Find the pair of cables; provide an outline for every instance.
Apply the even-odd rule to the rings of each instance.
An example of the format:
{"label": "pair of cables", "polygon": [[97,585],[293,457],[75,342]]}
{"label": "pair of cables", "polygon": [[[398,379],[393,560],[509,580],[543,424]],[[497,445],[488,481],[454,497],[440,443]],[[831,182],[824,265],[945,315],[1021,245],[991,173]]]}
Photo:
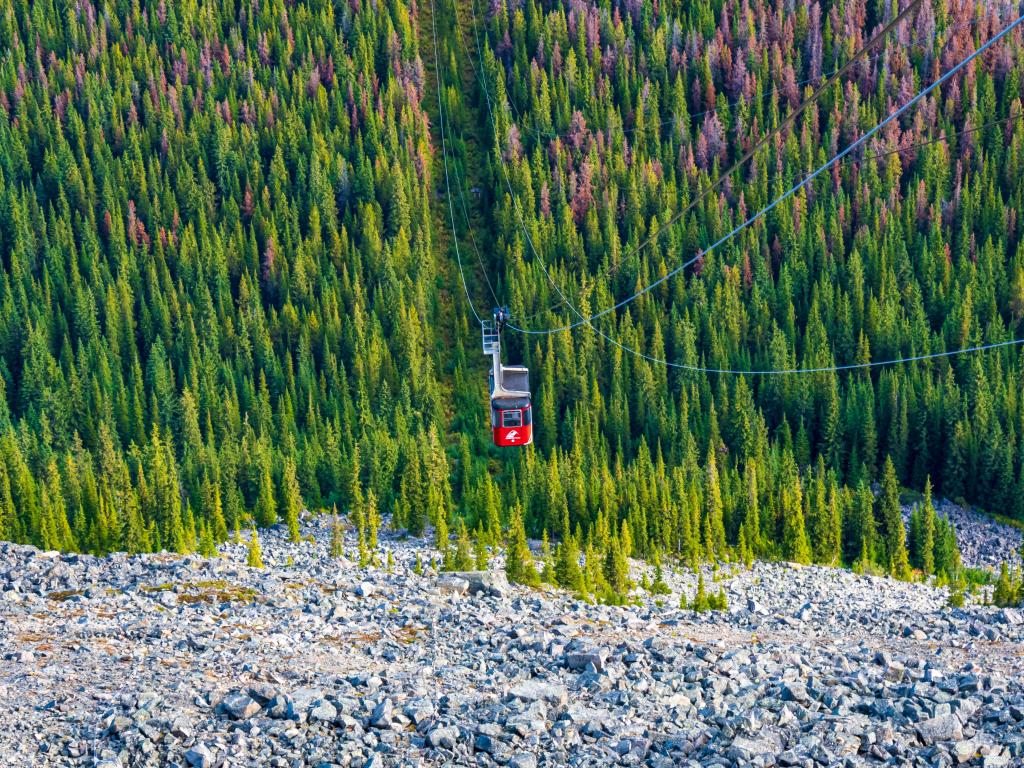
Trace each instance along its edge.
{"label": "pair of cables", "polygon": [[[1017,28],[1024,20],[1024,16],[1019,16],[995,35],[843,150],[737,226],[697,256],[686,261],[660,278],[613,305],[587,316],[571,303],[555,282],[532,242],[503,161],[502,171],[527,242],[559,297],[579,319],[557,327],[542,329],[526,329],[510,323],[508,328],[527,335],[545,335],[572,330],[585,325],[618,348],[653,363],[695,372],[759,376],[840,371],[887,366],[941,358],[1024,344],[1024,338],[972,346],[954,350],[837,366],[781,369],[737,369],[713,368],[677,363],[650,355],[621,343],[594,326],[593,321],[622,308],[681,272],[724,244],[848,156],[908,110]],[[754,145],[744,156],[721,176],[720,181],[747,160],[777,132],[788,125],[829,87],[851,68],[860,56],[874,46],[898,23],[919,6],[921,0],[914,0],[841,68],[794,110],[786,119]],[[446,138],[439,77],[438,98],[441,126],[441,136],[450,214],[454,234],[455,223],[446,153]],[[469,292],[456,236],[455,249],[463,287],[472,312],[479,322],[481,318],[475,307]],[[670,219],[665,229],[680,218],[711,190],[713,185]],[[909,150],[952,137],[944,136],[921,144],[892,150],[878,156]],[[431,0],[435,59],[439,61],[435,17],[436,11]],[[474,3],[473,10],[479,64],[483,61]],[[492,103],[484,82],[483,88],[492,123],[496,127]],[[634,252],[650,244],[656,235],[638,244]],[[1015,119],[1018,115],[988,124],[993,125]],[[956,134],[961,135],[981,129],[987,125]]]}

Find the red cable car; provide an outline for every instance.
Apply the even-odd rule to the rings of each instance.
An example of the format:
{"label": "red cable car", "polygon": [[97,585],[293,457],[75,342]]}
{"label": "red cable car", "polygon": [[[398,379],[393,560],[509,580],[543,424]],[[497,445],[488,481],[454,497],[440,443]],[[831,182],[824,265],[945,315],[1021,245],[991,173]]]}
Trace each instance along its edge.
{"label": "red cable car", "polygon": [[501,447],[514,447],[530,445],[533,441],[531,400],[528,369],[523,366],[503,366],[500,361],[500,330],[508,318],[507,309],[495,310],[494,322],[483,322],[483,351],[492,357],[492,370],[489,375],[492,437],[495,445]]}
{"label": "red cable car", "polygon": [[[494,444],[500,447],[509,447],[529,445],[533,442],[531,399],[528,388],[528,370],[522,366],[511,367],[501,366],[502,377],[505,387],[499,395],[495,393],[493,383],[493,372],[490,377],[491,385],[491,425]],[[510,389],[510,385],[514,385],[517,389]]]}

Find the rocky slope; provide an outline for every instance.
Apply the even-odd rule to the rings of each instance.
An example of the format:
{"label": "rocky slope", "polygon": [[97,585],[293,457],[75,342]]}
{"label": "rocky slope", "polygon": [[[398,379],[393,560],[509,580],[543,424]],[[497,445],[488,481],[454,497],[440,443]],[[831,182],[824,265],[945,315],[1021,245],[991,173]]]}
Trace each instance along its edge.
{"label": "rocky slope", "polygon": [[978,512],[965,508],[946,500],[940,500],[937,505],[937,513],[952,521],[956,527],[962,556],[964,563],[976,567],[997,568],[1004,561],[1017,565],[1021,563],[1022,532],[1018,529],[998,522]]}
{"label": "rocky slope", "polygon": [[709,586],[727,589],[730,611],[707,616],[677,609],[680,593],[694,594],[694,574],[666,573],[673,595],[624,608],[586,605],[559,593],[510,588],[497,572],[465,579],[411,570],[420,543],[385,539],[396,560],[392,572],[329,558],[327,523],[313,520],[303,528],[308,540],[293,546],[278,531],[262,534],[266,570],[247,569],[244,545],[228,545],[217,560],[163,556],[66,556],[0,543],[0,765],[233,766],[601,765],[703,766],[1024,765],[1024,624],[1018,611],[976,607],[948,610],[944,591],[827,569],[758,564],[752,569],[706,573]]}

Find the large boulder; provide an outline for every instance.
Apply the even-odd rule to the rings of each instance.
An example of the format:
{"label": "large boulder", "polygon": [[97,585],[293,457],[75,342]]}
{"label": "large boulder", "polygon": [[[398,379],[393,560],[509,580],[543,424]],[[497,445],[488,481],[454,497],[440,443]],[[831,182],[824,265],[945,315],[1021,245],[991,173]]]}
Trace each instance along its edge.
{"label": "large boulder", "polygon": [[963,739],[962,723],[956,715],[941,715],[919,722],[916,728],[918,737],[924,745],[929,746],[938,742],[949,741],[957,741]]}
{"label": "large boulder", "polygon": [[458,579],[467,582],[467,593],[472,594],[485,594],[497,597],[501,597],[507,595],[509,591],[509,584],[503,571],[489,571],[468,571],[448,573],[445,578],[450,579]]}
{"label": "large boulder", "polygon": [[222,710],[232,719],[237,720],[245,720],[257,714],[261,709],[260,705],[252,698],[246,694],[239,691],[230,693],[222,700],[221,705]]}
{"label": "large boulder", "polygon": [[527,702],[541,701],[558,706],[566,704],[568,700],[568,693],[565,686],[549,683],[534,679],[521,682],[512,688],[511,692],[514,697]]}

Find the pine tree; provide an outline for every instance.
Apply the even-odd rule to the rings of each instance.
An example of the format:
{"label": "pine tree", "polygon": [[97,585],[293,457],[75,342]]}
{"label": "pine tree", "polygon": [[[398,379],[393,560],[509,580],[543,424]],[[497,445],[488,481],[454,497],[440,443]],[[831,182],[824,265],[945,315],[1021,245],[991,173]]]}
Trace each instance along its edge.
{"label": "pine tree", "polygon": [[612,537],[605,555],[603,572],[608,588],[608,602],[623,604],[626,600],[630,587],[627,558],[621,540],[617,535]]}
{"label": "pine tree", "polygon": [[482,525],[477,528],[473,543],[474,551],[474,566],[477,571],[486,571],[489,567],[489,553],[487,545],[487,535]]}
{"label": "pine tree", "polygon": [[889,573],[897,578],[905,580],[910,578],[910,569],[906,545],[906,534],[902,518],[899,497],[899,485],[892,459],[887,457],[884,467],[879,501],[880,507],[880,517],[883,523],[885,534],[885,546]]}
{"label": "pine tree", "polygon": [[922,507],[921,536],[919,549],[920,553],[920,561],[919,566],[926,575],[935,574],[935,547],[936,525],[936,513],[932,499],[931,480],[929,476],[926,480],[924,500]]}
{"label": "pine tree", "polygon": [[452,570],[463,571],[472,570],[474,563],[472,547],[467,527],[463,519],[459,517],[457,525],[457,534],[455,551]]}
{"label": "pine tree", "polygon": [[335,559],[340,558],[344,555],[344,532],[337,512],[337,508],[334,506],[332,516],[331,538],[330,545],[330,556]]}
{"label": "pine tree", "polygon": [[570,535],[562,541],[558,548],[554,570],[557,584],[564,589],[573,593],[582,593],[585,589],[583,573],[579,564],[579,549],[574,536]]}
{"label": "pine tree", "polygon": [[506,544],[505,567],[508,580],[513,583],[519,583],[533,586],[539,583],[539,575],[533,563],[533,558],[528,546],[523,521],[521,508],[517,503],[512,510]]}
{"label": "pine tree", "polygon": [[806,530],[802,506],[802,495],[798,478],[794,476],[781,488],[781,499],[783,526],[783,539],[782,543],[783,555],[788,561],[801,564],[809,564],[811,560],[811,552]]}
{"label": "pine tree", "polygon": [[259,494],[255,512],[256,522],[259,527],[269,527],[277,523],[277,507],[274,498],[274,491],[269,460],[267,460],[261,468],[260,477]]}
{"label": "pine tree", "polygon": [[264,568],[264,564],[262,558],[261,550],[258,533],[254,526],[250,532],[247,555],[247,565],[252,568]]}
{"label": "pine tree", "polygon": [[290,457],[285,460],[283,484],[283,505],[285,521],[288,530],[289,540],[293,543],[298,543],[300,539],[299,520],[303,505],[299,486],[296,474],[296,466],[294,460]]}

